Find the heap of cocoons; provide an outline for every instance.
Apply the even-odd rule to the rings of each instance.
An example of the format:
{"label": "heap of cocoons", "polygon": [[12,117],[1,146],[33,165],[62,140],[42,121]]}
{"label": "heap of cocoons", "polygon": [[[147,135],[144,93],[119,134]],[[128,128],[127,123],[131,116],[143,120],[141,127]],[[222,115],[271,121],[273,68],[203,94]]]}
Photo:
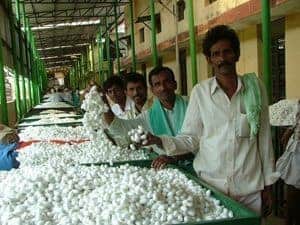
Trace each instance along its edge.
{"label": "heap of cocoons", "polygon": [[136,129],[133,129],[128,132],[128,136],[130,137],[130,140],[134,143],[130,144],[130,148],[133,150],[136,150],[136,144],[141,145],[146,145],[147,143],[147,131],[144,131],[143,127],[139,125]]}
{"label": "heap of cocoons", "polygon": [[44,102],[46,103],[42,103],[34,107],[36,109],[51,108],[73,108],[73,106],[64,102]]}
{"label": "heap of cocoons", "polygon": [[274,126],[291,126],[295,124],[296,122],[296,116],[298,109],[298,101],[300,100],[293,99],[295,100],[284,99],[286,100],[281,100],[278,102],[270,106],[269,107],[270,124]]}
{"label": "heap of cocoons", "polygon": [[19,136],[21,141],[42,140],[42,141],[55,140],[65,140],[63,141],[76,140],[74,141],[84,140],[88,139],[88,135],[86,133],[85,128],[81,126],[73,127],[50,126],[45,127],[43,126],[37,126],[35,127],[27,127],[24,129],[20,131]]}
{"label": "heap of cocoons", "polygon": [[76,113],[75,112],[73,113],[57,113],[47,114],[33,115],[25,118],[28,120],[29,119],[40,119],[55,118],[62,118],[73,117],[77,117]]}
{"label": "heap of cocoons", "polygon": [[29,126],[40,125],[55,124],[59,124],[72,123],[76,122],[77,123],[82,122],[82,119],[70,118],[57,118],[53,117],[55,118],[46,118],[35,121],[28,122],[30,121],[20,123],[19,126]]}
{"label": "heap of cocoons", "polygon": [[184,223],[227,218],[233,217],[233,213],[220,204],[219,200],[213,198],[209,190],[203,188],[175,169],[167,169],[159,171],[152,169],[142,168],[125,165],[118,167],[102,166],[94,167],[76,166],[70,167],[60,166],[62,167],[41,166],[37,168],[26,167],[8,172],[0,172],[0,188],[1,192],[0,199],[0,225],[76,225],[80,224],[99,225],[160,225]]}
{"label": "heap of cocoons", "polygon": [[133,151],[129,149],[122,149],[119,147],[111,144],[106,141],[96,143],[88,141],[80,144],[56,144],[48,142],[42,142],[34,143],[26,147],[19,151],[18,159],[20,163],[21,168],[25,166],[36,166],[40,165],[49,164],[56,165],[61,163],[65,165],[75,164],[82,163],[98,163],[107,162],[111,164],[118,161],[144,160],[149,158],[147,154],[142,150]]}

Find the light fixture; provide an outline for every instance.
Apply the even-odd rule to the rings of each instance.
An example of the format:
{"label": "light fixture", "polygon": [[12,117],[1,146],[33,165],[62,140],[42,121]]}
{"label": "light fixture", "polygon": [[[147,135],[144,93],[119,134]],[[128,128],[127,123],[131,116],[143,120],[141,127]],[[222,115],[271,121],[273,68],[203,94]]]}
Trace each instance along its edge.
{"label": "light fixture", "polygon": [[40,30],[53,29],[61,27],[78,26],[94,25],[99,24],[100,24],[100,19],[96,20],[82,21],[74,22],[70,22],[54,24],[47,24],[42,26],[32,27],[31,30]]}

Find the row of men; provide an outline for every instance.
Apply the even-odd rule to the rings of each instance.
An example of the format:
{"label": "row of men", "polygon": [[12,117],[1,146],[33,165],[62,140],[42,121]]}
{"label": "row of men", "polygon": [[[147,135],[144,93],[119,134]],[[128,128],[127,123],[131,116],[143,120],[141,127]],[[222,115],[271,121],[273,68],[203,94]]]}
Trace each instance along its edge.
{"label": "row of men", "polygon": [[[268,105],[265,89],[255,74],[245,74],[241,77],[235,69],[240,56],[240,43],[236,32],[228,26],[220,25],[208,31],[203,41],[202,49],[207,61],[213,68],[214,76],[196,85],[192,90],[189,102],[186,97],[175,94],[177,84],[173,71],[167,67],[159,66],[150,71],[148,78],[150,89],[155,97],[149,109],[146,100],[146,82],[137,75],[132,75],[125,79],[125,86],[120,78],[116,76],[111,77],[105,82],[103,87],[106,94],[115,104],[111,104],[110,110],[104,116],[105,120],[109,126],[108,130],[117,143],[121,145],[129,144],[126,138],[128,131],[140,125],[148,132],[147,145],[155,145],[154,149],[162,155],[152,163],[154,167],[158,168],[164,165],[171,159],[193,155],[193,166],[198,176],[224,193],[252,209],[260,213],[262,208],[265,215],[270,213],[272,204],[271,185],[275,183],[279,176],[275,171],[275,166],[268,114]],[[130,77],[135,77],[137,81],[130,81]],[[124,93],[131,97],[131,101]]]}

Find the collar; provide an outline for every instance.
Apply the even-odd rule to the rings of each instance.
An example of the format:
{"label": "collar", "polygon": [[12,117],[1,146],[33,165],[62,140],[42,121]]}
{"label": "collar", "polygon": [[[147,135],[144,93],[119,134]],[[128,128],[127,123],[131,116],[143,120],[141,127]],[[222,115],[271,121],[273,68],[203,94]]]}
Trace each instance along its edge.
{"label": "collar", "polygon": [[[217,90],[217,89],[221,89],[221,88],[216,79],[216,76],[214,76],[211,81],[210,90],[210,94],[213,95],[214,95]],[[244,88],[243,83],[242,83],[240,75],[237,76],[238,84],[236,92],[237,93],[243,90]]]}

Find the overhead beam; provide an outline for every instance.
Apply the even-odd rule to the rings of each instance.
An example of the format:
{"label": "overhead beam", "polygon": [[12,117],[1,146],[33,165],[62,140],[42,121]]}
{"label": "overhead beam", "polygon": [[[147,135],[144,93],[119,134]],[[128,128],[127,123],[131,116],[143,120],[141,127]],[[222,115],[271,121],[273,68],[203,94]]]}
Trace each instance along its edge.
{"label": "overhead beam", "polygon": [[[24,3],[27,4],[42,4],[40,5],[47,4],[91,4],[106,5],[113,4],[116,2],[112,0],[110,1],[89,0],[59,0],[61,1],[53,0],[24,0]],[[118,5],[122,5],[127,4],[130,2],[128,1],[121,1],[123,2],[118,2]],[[15,3],[15,1],[11,1],[14,3]]]}
{"label": "overhead beam", "polygon": [[[98,17],[96,18],[108,16],[113,16],[113,14],[109,15],[101,15],[102,9],[106,7],[100,6],[102,7],[90,7],[86,8],[70,9],[60,10],[40,11],[35,13],[31,12],[26,14],[29,18],[33,18],[36,16],[35,15],[39,18],[54,18],[52,17],[60,18],[64,18],[68,17],[75,18],[81,17],[79,18],[90,17]],[[105,6],[108,7],[110,6]]]}

